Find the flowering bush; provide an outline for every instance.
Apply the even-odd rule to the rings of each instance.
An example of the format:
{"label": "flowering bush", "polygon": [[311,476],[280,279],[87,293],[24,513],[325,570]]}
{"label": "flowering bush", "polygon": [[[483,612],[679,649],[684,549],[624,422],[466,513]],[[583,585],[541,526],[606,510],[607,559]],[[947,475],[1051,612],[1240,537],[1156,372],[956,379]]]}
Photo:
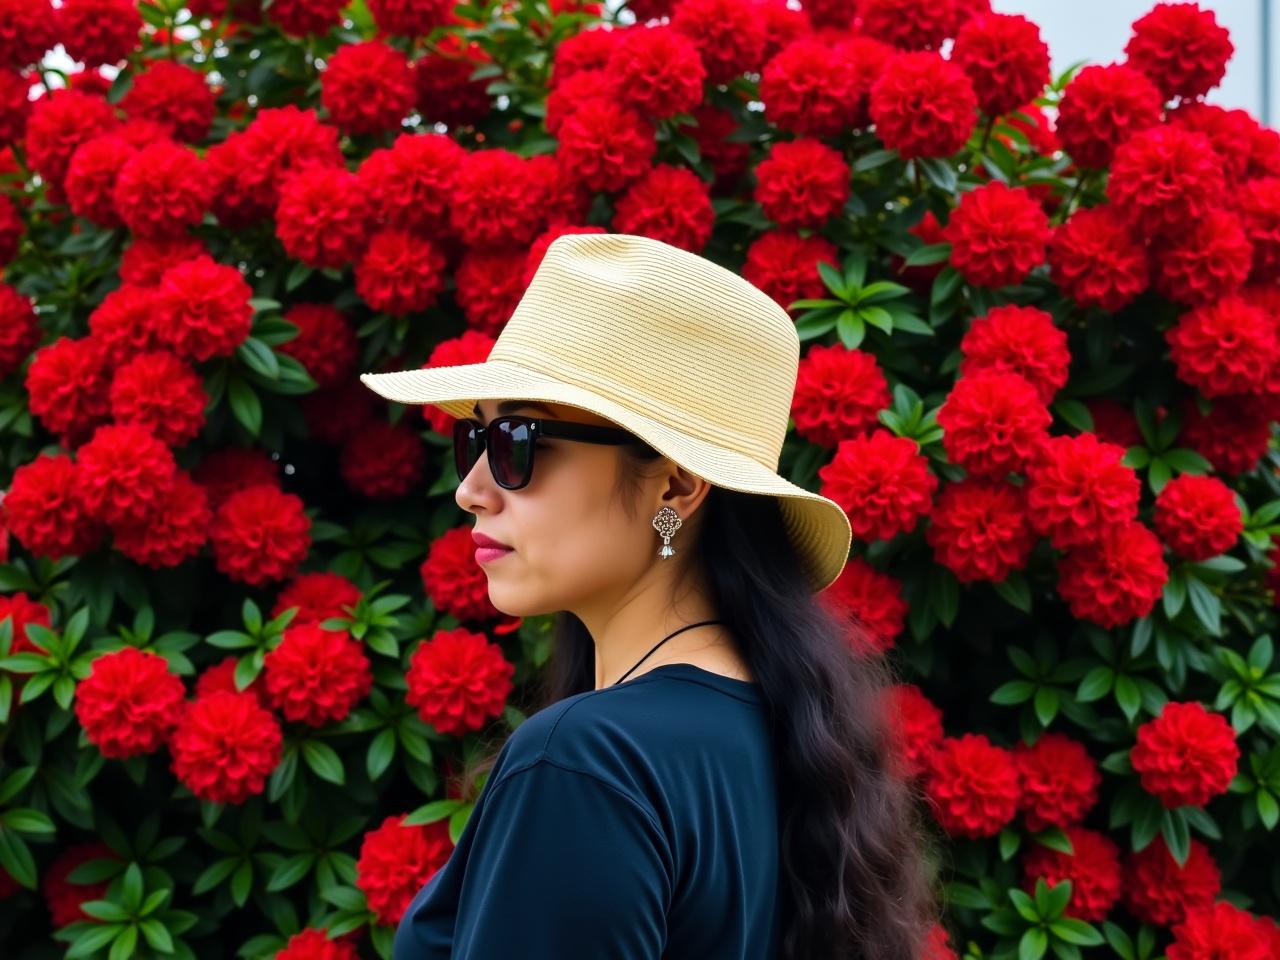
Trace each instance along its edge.
{"label": "flowering bush", "polygon": [[[1280,880],[1272,854],[1280,811],[1280,667],[1274,661],[1280,486],[1272,427],[1280,408],[1280,134],[1207,101],[1234,49],[1227,32],[1197,3],[1158,3],[1134,24],[1122,61],[1051,72],[1037,26],[975,0],[632,0],[618,13],[581,0],[272,0],[7,0],[0,26],[0,396],[0,937],[6,956],[145,957],[389,957],[393,929],[413,895],[447,859],[482,787],[462,769],[526,717],[550,642],[548,619],[511,620],[493,607],[457,504],[446,414],[388,405],[357,381],[358,372],[483,361],[553,239],[580,231],[640,232],[738,269],[793,315],[803,348],[782,473],[842,504],[855,532],[854,556],[823,598],[863,627],[848,634],[860,655],[894,659],[905,681],[887,692],[900,776],[919,780],[945,847],[946,922],[930,932],[931,957],[1268,959],[1280,956]],[[64,76],[44,56],[59,43],[81,68]]]}

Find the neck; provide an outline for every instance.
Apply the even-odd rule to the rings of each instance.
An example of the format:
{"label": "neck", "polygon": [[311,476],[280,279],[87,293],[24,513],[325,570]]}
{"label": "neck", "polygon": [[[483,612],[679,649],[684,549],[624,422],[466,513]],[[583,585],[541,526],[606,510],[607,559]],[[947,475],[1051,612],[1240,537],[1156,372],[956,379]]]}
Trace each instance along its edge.
{"label": "neck", "polygon": [[654,583],[639,586],[619,602],[608,606],[571,611],[581,619],[595,643],[595,690],[612,685],[630,670],[627,679],[632,679],[660,664],[687,660],[691,654],[724,645],[725,632],[721,624],[707,624],[686,630],[649,652],[662,638],[686,625],[718,617],[704,592],[696,588],[685,590],[675,604],[671,602],[670,584]]}

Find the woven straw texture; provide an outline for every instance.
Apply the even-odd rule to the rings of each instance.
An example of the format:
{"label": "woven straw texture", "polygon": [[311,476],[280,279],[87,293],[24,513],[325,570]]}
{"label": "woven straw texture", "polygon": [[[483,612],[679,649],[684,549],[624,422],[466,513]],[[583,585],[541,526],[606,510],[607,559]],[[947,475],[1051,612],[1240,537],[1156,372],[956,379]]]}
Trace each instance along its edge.
{"label": "woven straw texture", "polygon": [[726,489],[779,497],[788,532],[803,557],[815,592],[834,581],[848,558],[851,541],[850,523],[838,504],[789,482],[777,472],[799,365],[799,340],[791,318],[776,302],[740,276],[700,256],[651,238],[626,234],[568,234],[555,238],[485,363],[362,374],[360,381],[384,398],[407,404],[434,404],[455,417],[469,417],[480,399],[525,399],[561,403],[589,410],[618,424],[694,474]]}

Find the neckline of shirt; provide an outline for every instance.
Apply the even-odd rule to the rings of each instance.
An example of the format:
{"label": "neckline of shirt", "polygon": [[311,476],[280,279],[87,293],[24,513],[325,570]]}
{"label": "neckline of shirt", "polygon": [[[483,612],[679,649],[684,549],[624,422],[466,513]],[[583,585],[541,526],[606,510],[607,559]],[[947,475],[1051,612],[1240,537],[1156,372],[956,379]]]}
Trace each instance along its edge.
{"label": "neckline of shirt", "polygon": [[761,699],[761,688],[759,682],[738,679],[714,672],[688,662],[673,662],[658,665],[637,677],[612,685],[614,687],[626,686],[649,678],[658,679],[655,675],[662,671],[672,676],[691,680],[713,687],[732,696],[756,702]]}

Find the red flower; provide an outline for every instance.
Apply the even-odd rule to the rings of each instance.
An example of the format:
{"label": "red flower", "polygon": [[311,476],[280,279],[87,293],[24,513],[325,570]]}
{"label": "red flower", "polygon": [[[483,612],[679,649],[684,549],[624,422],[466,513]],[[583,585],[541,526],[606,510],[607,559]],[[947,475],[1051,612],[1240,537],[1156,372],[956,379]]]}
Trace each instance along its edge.
{"label": "red flower", "polygon": [[1011,188],[998,180],[963,193],[944,230],[944,238],[952,244],[951,263],[970,284],[997,288],[1021,282],[1029,271],[1043,263],[1050,234],[1047,215],[1025,188]]}
{"label": "red flower", "polygon": [[1145,248],[1133,235],[1127,223],[1109,206],[1078,210],[1065,223],[1053,229],[1048,252],[1051,276],[1065,294],[1082,307],[1097,306],[1109,312],[1116,312],[1132,301],[1147,288],[1149,281],[1149,264]]}
{"label": "red flower", "polygon": [[707,72],[707,79],[713,83],[728,83],[746,71],[759,69],[767,41],[763,23],[752,4],[745,4],[732,0],[678,0],[671,17],[671,25],[690,39],[698,49]]}
{"label": "red flower", "polygon": [[866,98],[869,92],[870,80],[859,72],[854,61],[824,40],[812,34],[794,39],[765,64],[761,72],[760,93],[767,119],[779,128],[802,136],[835,137],[854,127],[865,125]]}
{"label": "red flower", "polygon": [[1083,744],[1061,733],[1050,731],[1041,735],[1034,745],[1017,744],[1014,749],[1023,788],[1021,807],[1028,831],[1038,832],[1052,825],[1065,828],[1081,821],[1096,804],[1101,777],[1098,767]]}
{"label": "red flower", "polygon": [[1184,920],[1172,928],[1173,941],[1166,950],[1167,960],[1215,960],[1228,957],[1232,960],[1275,960],[1270,938],[1259,922],[1259,918],[1227,901],[1223,900],[1189,909]]}
{"label": "red flower", "polygon": [[493,61],[476,42],[463,40],[457,33],[446,33],[434,43],[435,52],[429,52],[415,60],[413,73],[417,95],[417,110],[425,123],[444,123],[451,129],[477,123],[490,112],[491,98],[487,91],[489,79],[472,80],[471,75],[478,67],[489,64]]}
{"label": "red flower", "polygon": [[1140,922],[1163,926],[1169,926],[1182,920],[1190,908],[1212,902],[1222,888],[1220,871],[1206,846],[1199,839],[1191,838],[1188,858],[1185,864],[1180,866],[1170,852],[1162,835],[1157,833],[1151,843],[1139,851],[1126,854],[1122,890],[1125,906]]}
{"label": "red flower", "polygon": [[389,500],[405,496],[421,486],[427,465],[426,450],[416,431],[403,421],[393,425],[383,420],[376,420],[363,429],[350,435],[344,442],[340,453],[339,467],[344,483],[356,494],[373,499]]}
{"label": "red flower", "polygon": [[975,318],[961,340],[960,349],[963,357],[957,372],[962,377],[986,370],[1005,371],[1019,374],[1036,388],[1042,402],[1048,404],[1067,381],[1070,361],[1066,333],[1055,325],[1051,314],[1039,308],[1008,304],[991,308],[986,314]]}
{"label": "red flower", "polygon": [[1201,561],[1219,555],[1234,545],[1243,530],[1243,520],[1233,492],[1219,478],[1186,474],[1172,479],[1163,488],[1155,501],[1154,520],[1156,531],[1178,555],[1194,561]]}
{"label": "red flower", "polygon": [[1212,11],[1201,9],[1198,3],[1157,3],[1152,9],[1133,23],[1133,34],[1124,49],[1128,62],[1153,80],[1166,100],[1176,96],[1189,99],[1203,96],[1221,82],[1234,49],[1227,30],[1219,25]]}
{"label": "red flower", "polygon": [[447,267],[446,257],[430,239],[396,228],[388,228],[373,234],[365,251],[355,265],[355,283],[357,292],[372,309],[394,315],[401,315],[426,310],[434,304],[444,287]]}
{"label": "red flower", "polygon": [[403,826],[404,815],[391,815],[384,819],[380,826],[364,834],[356,867],[356,886],[365,893],[368,905],[380,924],[397,925],[415,895],[448,860],[454,845],[450,839],[447,819],[420,826]]}
{"label": "red flower", "polygon": [[451,198],[451,226],[467,245],[483,247],[522,245],[531,241],[543,228],[545,213],[540,207],[541,194],[534,176],[535,170],[525,159],[504,149],[496,148],[467,154],[456,171],[456,189]]}
{"label": "red flower", "polygon": [[201,254],[195,258],[178,264],[166,271],[158,286],[155,304],[155,329],[158,337],[180,357],[201,362],[215,356],[230,356],[249,335],[252,325],[253,309],[249,302],[253,290],[235,267],[215,262],[209,254]]}
{"label": "red flower", "polygon": [[1269,447],[1271,429],[1268,414],[1249,395],[1221,396],[1214,400],[1210,413],[1202,415],[1194,402],[1188,397],[1182,408],[1183,424],[1180,436],[1181,444],[1204,456],[1218,472],[1234,477],[1253,470]]}
{"label": "red flower", "polygon": [[310,520],[299,497],[283,492],[273,484],[255,484],[232,493],[218,508],[210,534],[216,568],[235,581],[258,585],[292,576],[306,556],[311,545]]}
{"label": "red flower", "polygon": [[925,774],[928,769],[930,756],[944,738],[942,713],[915,684],[897,683],[884,689],[884,705],[891,737],[894,747],[893,753],[896,772],[902,778],[913,778]]}
{"label": "red flower", "polygon": [[216,510],[232,493],[249,486],[263,483],[278,486],[278,471],[275,463],[265,451],[256,448],[226,447],[207,452],[192,472],[193,478],[207,490],[211,508]]}
{"label": "red flower", "polygon": [[1260,389],[1265,383],[1272,368],[1280,357],[1280,350],[1275,321],[1261,309],[1236,293],[1187,311],[1165,333],[1178,378],[1195,387],[1207,397],[1245,393]]}
{"label": "red flower", "polygon": [[712,234],[715,218],[707,184],[689,169],[660,163],[636,180],[616,200],[613,228],[616,232],[644,235],[698,254],[704,249]]}
{"label": "red flower", "polygon": [[[469,249],[463,256],[454,274],[455,300],[462,309],[471,332],[486,338],[490,346],[510,316],[527,286],[523,277],[529,253],[523,246],[509,249]],[[432,407],[424,404],[423,410],[429,419]],[[602,228],[596,227],[586,232],[604,232]]]}
{"label": "red flower", "polygon": [[[558,155],[567,169],[593,191],[618,192],[650,168],[656,149],[656,134],[652,124],[633,108],[602,98],[584,100],[560,125]],[[462,225],[455,214],[454,226],[461,231]],[[479,152],[489,155],[493,150]]]}
{"label": "red flower", "polygon": [[36,63],[54,43],[51,27],[55,12],[48,0],[4,0],[0,5],[0,62],[18,69]]}
{"label": "red flower", "polygon": [[[2,66],[0,70],[0,143],[9,144],[21,141],[24,135],[27,121],[30,111],[29,93],[31,84],[30,78],[7,66]],[[2,53],[6,40],[0,36],[0,64],[5,62]],[[5,9],[0,18],[6,18],[12,15],[11,11]],[[30,8],[36,5],[24,2],[22,6]],[[0,27],[0,31],[4,31],[6,27]]]}
{"label": "red flower", "polygon": [[858,0],[856,10],[860,23],[860,32],[879,40],[907,50],[937,49],[949,37],[953,36],[957,25],[957,0],[937,0],[924,4],[909,0]]}
{"label": "red flower", "polygon": [[501,715],[513,686],[511,680],[516,666],[505,658],[499,645],[491,642],[482,634],[462,628],[445,631],[438,631],[429,639],[418,645],[411,657],[406,677],[408,688],[405,701],[416,709],[420,718],[442,734],[458,736],[483,729],[489,721]]}
{"label": "red flower", "polygon": [[1156,718],[1141,725],[1136,732],[1136,742],[1130,752],[1131,762],[1145,790],[1158,798],[1163,806],[1170,809],[1185,805],[1203,806],[1211,798],[1225,792],[1236,773],[1240,750],[1236,742],[1234,730],[1221,714],[1207,711],[1197,702],[1168,702]]}
{"label": "red flower", "polygon": [[1184,100],[1168,113],[1169,123],[1206,134],[1224,166],[1224,173],[1228,183],[1242,182],[1248,179],[1251,156],[1250,147],[1261,129],[1259,122],[1243,109],[1227,109],[1215,104]]}
{"label": "red flower", "polygon": [[369,200],[355,175],[341,167],[312,164],[292,175],[281,185],[276,213],[276,232],[287,254],[315,268],[341,268],[357,258],[366,245],[371,219]]}
{"label": "red flower", "polygon": [[1095,434],[1086,433],[1075,436],[1051,437],[1044,446],[1041,457],[1028,467],[1027,506],[1036,533],[1049,536],[1053,546],[1059,549],[1095,542],[1107,528],[1122,526],[1136,518],[1141,491],[1141,483],[1134,470],[1121,463],[1126,448],[1099,440]]}
{"label": "red flower", "polygon": [[86,141],[77,147],[68,164],[64,187],[68,203],[74,214],[110,230],[124,225],[115,205],[114,192],[119,173],[129,159],[138,151],[117,133],[111,133]]}
{"label": "red flower", "polygon": [[957,380],[951,392],[937,412],[937,422],[944,429],[943,445],[949,459],[962,467],[971,475],[1002,478],[1010,471],[1022,470],[1036,455],[1047,438],[1047,431],[1052,419],[1035,386],[1016,373],[993,370],[983,370]]}
{"label": "red flower", "polygon": [[450,198],[454,188],[456,172],[468,152],[448,135],[429,133],[421,135],[400,134],[389,148],[377,148],[361,164],[357,172],[360,184],[369,197],[374,216],[381,224],[418,232],[428,236],[447,230]]}
{"label": "red flower", "polygon": [[603,26],[583,30],[565,38],[554,50],[552,69],[548,81],[549,88],[553,90],[575,73],[604,68],[613,52],[625,39],[625,31]]}
{"label": "red flower", "polygon": [[34,555],[58,559],[67,556],[79,556],[97,549],[103,538],[105,527],[88,514],[74,484],[76,469],[69,456],[40,454],[33,460],[17,467],[2,501],[6,528]]}
{"label": "red flower", "polygon": [[852,525],[854,536],[867,541],[892,538],[896,533],[913,531],[919,518],[929,512],[938,480],[928,469],[927,461],[913,439],[895,436],[885,429],[877,428],[865,436],[840,441],[833,460],[817,470],[821,485],[821,495],[837,502],[845,511]]}
{"label": "red flower", "polygon": [[[0,621],[11,616],[11,640],[8,655],[24,652],[34,653],[45,652],[44,648],[28,637],[27,626],[33,623],[51,629],[51,621],[49,609],[43,604],[32,601],[24,591],[17,591],[9,594],[0,595]],[[17,675],[19,687],[23,682],[22,675]]]}
{"label": "red flower", "polygon": [[351,614],[344,607],[355,607],[361,597],[361,591],[353,582],[343,575],[326,571],[297,574],[280,592],[271,613],[271,617],[277,617],[290,607],[299,607],[290,625],[314,622],[319,623],[330,618],[350,618]]}
{"label": "red flower", "polygon": [[21,239],[25,232],[26,228],[12,200],[5,196],[0,195],[0,265],[8,264],[16,257]]}
{"label": "red flower", "polygon": [[936,921],[930,921],[927,930],[922,951],[921,960],[960,960],[958,956],[949,944],[949,935],[944,927]]}
{"label": "red flower", "polygon": [[141,521],[118,524],[113,527],[113,543],[116,549],[138,563],[156,568],[173,567],[198,553],[206,541],[212,515],[205,490],[192,480],[187,472],[178,470],[172,490],[158,498],[148,516]]}
{"label": "red flower", "polygon": [[122,281],[126,284],[145,286],[157,286],[163,275],[170,267],[209,252],[197,237],[181,235],[155,238],[135,237],[122,253],[119,272]]}
{"label": "red flower", "polygon": [[1162,594],[1169,575],[1159,540],[1148,528],[1135,521],[1126,525],[1104,527],[1096,543],[1069,549],[1059,562],[1058,593],[1067,601],[1072,615],[1108,628],[1127,624],[1148,614]]}
{"label": "red flower", "polygon": [[333,27],[339,24],[341,19],[340,14],[343,4],[342,0],[276,0],[266,11],[267,18],[279,25],[282,31],[289,35],[301,37],[310,34],[326,34]]}
{"label": "red flower", "polygon": [[265,675],[260,672],[244,691],[237,689],[235,681],[235,674],[239,659],[236,655],[228,655],[216,664],[204,670],[196,679],[194,695],[197,699],[222,691],[233,693],[247,692],[253,694],[265,709],[270,707],[265,688]]}
{"label": "red flower", "polygon": [[182,233],[187,227],[201,222],[211,200],[211,182],[201,169],[203,162],[192,149],[166,141],[157,141],[146,146],[129,157],[120,169],[113,192],[116,209],[126,226],[140,236],[158,237]]}
{"label": "red flower", "polygon": [[355,705],[370,692],[373,680],[370,663],[362,645],[345,631],[330,631],[313,622],[287,626],[280,644],[266,654],[264,665],[267,692],[270,702],[286,719],[317,727],[345,719]]}
{"label": "red flower", "polygon": [[346,438],[372,421],[377,413],[385,413],[385,404],[357,378],[306,395],[300,400],[308,435],[312,438],[332,444],[341,444]]}
{"label": "red flower", "polygon": [[945,737],[930,756],[925,782],[925,792],[938,822],[950,836],[977,838],[993,836],[1011,822],[1016,814],[1020,796],[1019,773],[1011,752],[992,744],[984,734],[967,733],[958,738]]}
{"label": "red flower", "polygon": [[1156,266],[1155,289],[1164,296],[1178,303],[1192,305],[1224,297],[1242,286],[1249,274],[1253,258],[1253,248],[1236,214],[1225,210],[1211,210],[1185,233],[1157,245],[1154,259]]}
{"label": "red flower", "polygon": [[354,945],[337,938],[328,938],[326,929],[306,928],[290,936],[283,948],[274,954],[274,960],[359,960],[357,949]]}
{"label": "red flower", "polygon": [[138,354],[115,371],[109,391],[112,415],[117,422],[138,423],[167,445],[178,447],[197,436],[205,422],[205,410],[208,400],[201,378],[191,366],[166,350]]}
{"label": "red flower", "polygon": [[71,157],[82,143],[111,131],[119,125],[113,107],[103,98],[64,88],[44,95],[33,103],[26,130],[27,161],[31,169],[48,183],[60,188],[63,183]]}
{"label": "red flower", "polygon": [[828,345],[816,344],[811,346],[799,362],[797,381],[793,396],[792,407],[796,433],[814,443],[834,448],[842,439],[863,435],[879,426],[878,413],[891,405],[891,398],[887,381],[872,354],[859,350],[850,350],[839,344]]}
{"label": "red flower", "polygon": [[299,303],[291,306],[284,312],[283,319],[297,326],[300,330],[297,336],[279,345],[278,350],[293,357],[299,361],[320,387],[329,386],[345,380],[353,373],[358,359],[359,347],[354,328],[342,313],[331,305],[319,303]]}
{"label": "red flower", "polygon": [[681,113],[687,113],[702,100],[703,86],[707,73],[695,43],[668,23],[646,27],[640,26],[624,31],[622,41],[613,51],[607,63],[605,72],[611,79],[616,97],[650,119],[668,118]]}
{"label": "red flower", "polygon": [[465,621],[481,621],[497,618],[500,614],[489,599],[487,577],[474,558],[475,545],[472,539],[470,526],[463,525],[447,530],[432,543],[419,571],[427,595],[438,611]]}
{"label": "red flower", "polygon": [[91,67],[101,64],[114,64],[128,57],[138,45],[139,33],[144,25],[135,0],[63,0],[54,18],[56,33],[68,56]]}
{"label": "red flower", "polygon": [[7,377],[16,372],[38,344],[40,339],[40,329],[31,300],[7,284],[0,283],[0,377]]}
{"label": "red flower", "polygon": [[207,136],[215,111],[215,96],[202,73],[185,64],[162,59],[150,61],[146,70],[134,75],[132,85],[121,100],[120,105],[130,117],[143,118],[162,124],[178,139],[190,143],[201,141]]}
{"label": "red flower", "polygon": [[333,123],[344,132],[353,135],[378,133],[398,129],[406,116],[414,107],[416,93],[407,56],[379,39],[340,45],[321,74],[321,101]]}
{"label": "red flower", "polygon": [[77,467],[74,479],[76,493],[90,516],[111,524],[124,524],[142,520],[155,512],[155,503],[171,493],[175,480],[176,464],[170,449],[145,428],[135,424],[107,424],[97,427],[92,438],[77,451]]}
{"label": "red flower", "polygon": [[837,248],[828,240],[815,232],[803,238],[795,230],[765,230],[747,246],[746,258],[741,270],[742,276],[775,300],[781,306],[786,308],[797,299],[822,299],[826,290],[817,269],[818,262],[825,262],[834,267],[839,264]]}
{"label": "red flower", "polygon": [[582,103],[591,98],[615,98],[618,94],[616,78],[609,74],[603,68],[595,70],[580,70],[569,76],[549,92],[545,105],[544,126],[551,135],[558,136],[565,119],[580,107]]}
{"label": "red flower", "polygon": [[369,8],[376,22],[381,29],[393,35],[408,37],[426,36],[433,30],[450,22],[452,7],[450,0],[369,0]]}
{"label": "red flower", "polygon": [[971,82],[958,65],[933,52],[902,53],[888,61],[870,91],[869,110],[878,136],[886,147],[897,150],[901,158],[945,157],[955,153],[965,144],[974,126],[978,101]]}
{"label": "red flower", "polygon": [[73,882],[68,878],[79,866],[93,860],[118,860],[113,850],[102,841],[94,840],[65,847],[48,866],[41,881],[41,888],[53,927],[60,928],[79,920],[99,922],[81,909],[83,902],[104,898],[110,883],[106,880],[86,884]]}
{"label": "red flower", "polygon": [[854,653],[861,657],[873,656],[887,652],[904,628],[908,607],[902,596],[902,585],[892,577],[877,570],[861,558],[851,557],[836,580],[819,594],[823,603],[847,628],[846,639]]}
{"label": "red flower", "polygon": [[1238,196],[1240,216],[1247,236],[1253,247],[1253,256],[1250,281],[1271,283],[1280,280],[1280,177],[1265,177],[1251,180],[1244,184]]}
{"label": "red flower", "polygon": [[74,711],[89,740],[98,747],[104,757],[125,758],[154,752],[164,744],[181,714],[185,689],[180,678],[171,672],[165,659],[154,652],[125,647],[117,651],[98,655],[91,664],[89,675],[76,685]]}
{"label": "red flower", "polygon": [[[492,335],[469,329],[457,337],[446,339],[437,344],[422,367],[428,368],[461,365],[485,362],[497,341]],[[446,436],[451,435],[454,418],[434,405],[424,403],[421,407],[424,417],[433,431]]]}
{"label": "red flower", "polygon": [[1063,92],[1056,122],[1056,132],[1064,148],[1078,166],[1092,168],[1104,168],[1110,164],[1115,149],[1137,133],[1160,123],[1163,102],[1160,92],[1144,74],[1126,65],[1087,65],[1074,76]]}
{"label": "red flower", "polygon": [[1079,825],[1063,828],[1073,848],[1070,855],[1042,845],[1029,845],[1023,861],[1026,893],[1033,894],[1036,880],[1042,877],[1051,888],[1066,880],[1072,883],[1072,891],[1064,915],[1088,922],[1103,921],[1121,896],[1120,851],[1118,845],[1106,835]]}
{"label": "red flower", "polygon": [[1106,188],[1107,198],[1144,239],[1175,236],[1219,206],[1225,189],[1221,163],[1206,135],[1177,126],[1163,125],[1142,130],[1116,148]]}
{"label": "red flower", "polygon": [[75,446],[109,418],[107,358],[101,344],[91,337],[73,339],[63,336],[36,351],[26,373],[25,385],[30,412],[41,420],[47,429],[58,435],[63,446]]}
{"label": "red flower", "polygon": [[274,716],[260,705],[253,694],[218,691],[190,701],[170,739],[171,766],[175,775],[199,799],[222,804],[236,804],[263,792],[267,779],[281,760],[283,739],[280,727]]}
{"label": "red flower", "polygon": [[[153,318],[155,303],[155,291],[149,288],[126,283],[114,290],[110,291],[89,315],[88,322],[92,341],[98,345],[107,366],[115,366],[142,352],[153,351],[162,347]],[[104,380],[109,383],[110,379],[104,370]]]}
{"label": "red flower", "polygon": [[850,195],[850,169],[840,152],[815,139],[805,137],[792,141],[777,141],[771,146],[767,157],[759,162],[756,168],[756,184],[753,197],[761,206],[766,216],[783,227],[821,227],[829,218],[840,214]]}
{"label": "red flower", "polygon": [[925,534],[937,562],[951,570],[962,583],[981,580],[1001,583],[1011,572],[1025,568],[1036,540],[1028,522],[1025,495],[1022,488],[1003,482],[978,479],[947,484],[936,499]]}
{"label": "red flower", "polygon": [[961,28],[956,37],[950,59],[962,68],[972,83],[981,109],[989,116],[1001,116],[1040,96],[1051,78],[1049,49],[1042,39],[1037,25],[1021,15],[991,14],[972,19]]}

